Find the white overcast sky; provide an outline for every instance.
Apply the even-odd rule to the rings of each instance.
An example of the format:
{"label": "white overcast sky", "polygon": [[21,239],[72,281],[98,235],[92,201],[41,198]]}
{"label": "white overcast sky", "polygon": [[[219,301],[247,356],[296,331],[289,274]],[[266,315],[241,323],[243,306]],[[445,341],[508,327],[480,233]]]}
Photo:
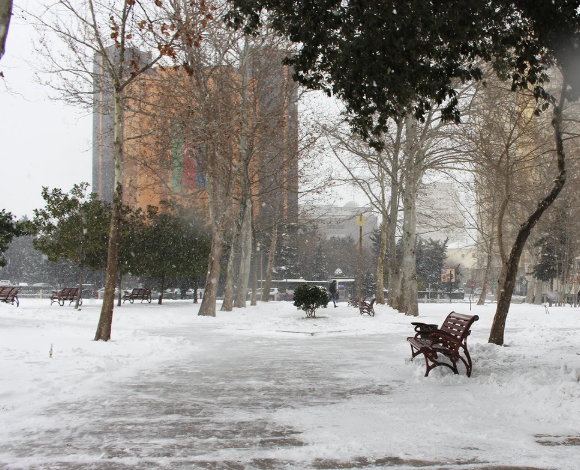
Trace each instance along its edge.
{"label": "white overcast sky", "polygon": [[32,215],[32,209],[44,206],[41,196],[41,186],[58,187],[69,190],[73,184],[85,181],[91,183],[92,175],[91,159],[92,118],[86,110],[71,107],[61,102],[48,100],[48,91],[33,81],[35,59],[32,49],[33,28],[14,16],[11,22],[7,42],[7,52],[0,61],[0,69],[5,75],[3,83],[0,78],[0,210],[5,209],[17,216]]}

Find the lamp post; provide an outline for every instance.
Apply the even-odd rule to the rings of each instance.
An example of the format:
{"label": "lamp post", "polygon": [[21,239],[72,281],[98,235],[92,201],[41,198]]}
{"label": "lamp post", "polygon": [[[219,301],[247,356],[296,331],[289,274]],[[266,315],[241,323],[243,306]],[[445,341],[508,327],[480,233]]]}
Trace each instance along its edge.
{"label": "lamp post", "polygon": [[263,281],[262,262],[262,253],[260,247],[260,242],[257,242],[257,247],[256,249],[260,256],[260,288],[261,294],[263,291]]}
{"label": "lamp post", "polygon": [[359,301],[363,300],[362,299],[362,233],[363,227],[366,223],[365,217],[361,214],[356,218],[356,222],[359,227]]}

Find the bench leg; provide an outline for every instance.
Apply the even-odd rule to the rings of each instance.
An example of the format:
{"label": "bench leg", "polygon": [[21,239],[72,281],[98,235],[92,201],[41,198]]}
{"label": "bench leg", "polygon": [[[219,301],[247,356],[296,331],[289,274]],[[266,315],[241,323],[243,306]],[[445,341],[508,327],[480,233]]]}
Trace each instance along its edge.
{"label": "bench leg", "polygon": [[432,358],[431,359],[433,363],[430,366],[428,359],[427,354],[424,353],[426,365],[426,370],[425,377],[429,377],[428,376],[431,370],[439,366],[445,366],[449,368],[453,371],[455,375],[459,375],[457,368],[455,364],[451,365],[445,362],[441,362],[436,360]]}
{"label": "bench leg", "polygon": [[459,357],[459,358],[464,364],[466,368],[466,374],[469,378],[471,376],[472,368],[472,361],[469,353],[466,346],[462,346],[464,353],[466,357],[467,361],[460,356]]}
{"label": "bench leg", "polygon": [[430,350],[422,349],[416,350],[411,343],[412,357],[412,361],[418,354],[423,354],[425,359],[426,367],[426,371],[424,377],[428,377],[431,370],[439,366],[445,366],[449,368],[453,371],[455,375],[459,374],[458,369],[457,371],[456,361],[451,364],[444,362],[438,361],[438,354]]}

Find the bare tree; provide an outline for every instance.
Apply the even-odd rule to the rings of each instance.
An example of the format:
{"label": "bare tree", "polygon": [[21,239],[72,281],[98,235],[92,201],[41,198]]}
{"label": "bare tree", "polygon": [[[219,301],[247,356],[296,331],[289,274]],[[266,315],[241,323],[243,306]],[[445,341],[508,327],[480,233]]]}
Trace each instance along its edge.
{"label": "bare tree", "polygon": [[[562,190],[567,179],[566,162],[566,155],[564,143],[564,121],[563,114],[569,90],[569,83],[564,75],[558,97],[554,99],[554,107],[552,121],[552,125],[554,129],[554,137],[555,151],[549,156],[555,158],[556,174],[550,187],[540,186],[545,192],[536,201],[535,207],[523,215],[522,222],[516,230],[509,253],[505,250],[502,238],[498,235],[498,240],[502,263],[502,267],[498,284],[500,289],[496,312],[490,333],[489,342],[500,345],[504,342],[505,325],[515,285],[520,259],[532,230],[544,213],[554,202]],[[504,193],[504,203],[500,207],[500,213],[498,219],[498,227],[500,226],[501,214],[504,210],[506,195],[509,204],[509,193],[507,189]]]}
{"label": "bare tree", "polygon": [[[113,209],[110,228],[104,300],[95,340],[110,340],[112,323],[121,209],[123,198],[123,167],[125,143],[130,136],[125,135],[124,126],[125,113],[130,90],[137,88],[138,80],[165,58],[174,58],[176,40],[183,36],[199,35],[202,28],[196,29],[202,20],[207,22],[205,8],[199,5],[190,8],[189,15],[191,19],[188,23],[180,22],[176,25],[174,12],[170,18],[160,2],[140,2],[124,0],[109,1],[93,0],[58,0],[43,5],[29,14],[43,34],[39,44],[39,52],[45,60],[43,69],[48,75],[46,83],[59,93],[59,97],[72,104],[90,107],[96,97],[109,97],[111,110],[103,111],[112,114],[113,126],[113,158],[114,162]],[[48,50],[55,50],[50,46],[53,37],[65,45],[67,49],[62,53],[44,54]]]}
{"label": "bare tree", "polygon": [[374,210],[380,214],[382,219],[379,254],[377,261],[376,274],[377,285],[376,292],[376,302],[385,304],[384,293],[384,260],[389,246],[391,255],[388,273],[388,284],[390,292],[390,298],[397,297],[396,282],[395,278],[398,268],[396,256],[392,256],[396,245],[396,234],[399,200],[400,159],[402,151],[401,146],[403,127],[401,122],[396,122],[394,131],[384,136],[385,144],[381,151],[372,148],[359,137],[337,125],[333,128],[325,127],[326,134],[331,141],[332,152],[348,174],[348,182],[355,185],[365,194]]}
{"label": "bare tree", "polygon": [[5,53],[5,48],[9,27],[10,22],[12,14],[12,7],[13,3],[12,0],[0,0],[0,61]]}

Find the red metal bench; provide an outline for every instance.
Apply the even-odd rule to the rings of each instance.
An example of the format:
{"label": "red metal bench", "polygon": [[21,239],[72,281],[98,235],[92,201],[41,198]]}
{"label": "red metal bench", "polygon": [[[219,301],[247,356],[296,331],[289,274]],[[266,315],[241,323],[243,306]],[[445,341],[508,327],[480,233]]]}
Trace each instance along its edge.
{"label": "red metal bench", "polygon": [[[360,302],[358,297],[350,297],[347,303],[347,305],[357,308],[359,308],[359,306]],[[362,301],[364,302],[366,299],[366,297],[363,297]]]}
{"label": "red metal bench", "polygon": [[13,306],[15,302],[18,308],[19,304],[18,293],[20,289],[20,286],[2,286],[0,289],[0,302],[11,303]]}
{"label": "red metal bench", "polygon": [[[60,291],[53,291],[53,292],[50,298],[51,302],[51,306],[56,301],[60,306],[64,306],[65,301],[69,301],[69,306],[72,302],[77,300],[79,289],[77,288],[65,288]],[[82,305],[82,297],[79,300],[79,306]]]}
{"label": "red metal bench", "polygon": [[365,300],[361,301],[358,306],[359,308],[360,315],[367,314],[374,317],[375,313],[374,308],[374,304],[377,298],[373,298],[369,303]]}
{"label": "red metal bench", "polygon": [[134,288],[131,292],[125,291],[123,295],[123,302],[129,300],[131,304],[136,300],[141,300],[141,304],[145,300],[150,304],[152,299],[151,293],[151,289],[145,288]]}
{"label": "red metal bench", "polygon": [[[462,361],[466,368],[467,377],[471,377],[472,363],[466,341],[471,331],[471,325],[480,318],[476,315],[472,316],[451,312],[447,317],[439,329],[437,325],[413,322],[416,334],[406,339],[411,344],[412,360],[418,355],[423,353],[426,364],[425,378],[433,368],[442,365],[450,368],[454,373],[458,375],[457,362]],[[440,356],[446,356],[452,364],[440,361]]]}

